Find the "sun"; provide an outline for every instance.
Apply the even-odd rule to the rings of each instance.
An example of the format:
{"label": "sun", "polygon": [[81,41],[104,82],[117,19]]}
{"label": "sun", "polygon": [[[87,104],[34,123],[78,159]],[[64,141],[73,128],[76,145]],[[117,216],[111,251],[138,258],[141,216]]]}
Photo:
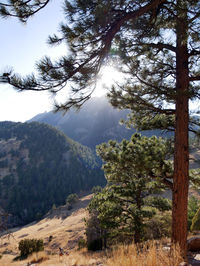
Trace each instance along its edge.
{"label": "sun", "polygon": [[115,67],[106,65],[101,68],[97,82],[96,91],[95,89],[94,96],[95,96],[99,97],[106,94],[107,93],[109,88],[117,82],[121,82],[123,79],[123,74],[116,69]]}

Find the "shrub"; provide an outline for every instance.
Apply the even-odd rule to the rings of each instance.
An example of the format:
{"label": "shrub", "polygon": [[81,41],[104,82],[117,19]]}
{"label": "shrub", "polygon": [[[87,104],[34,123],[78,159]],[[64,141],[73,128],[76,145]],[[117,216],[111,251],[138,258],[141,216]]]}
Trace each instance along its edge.
{"label": "shrub", "polygon": [[66,203],[72,204],[77,202],[79,198],[78,199],[78,195],[76,193],[68,195],[67,200],[66,198]]}
{"label": "shrub", "polygon": [[189,198],[188,205],[188,229],[192,230],[192,221],[199,208],[199,201],[196,197],[192,196]]}
{"label": "shrub", "polygon": [[191,231],[195,231],[193,230],[199,231],[200,229],[200,208],[199,208],[192,220]]}
{"label": "shrub", "polygon": [[78,242],[78,250],[82,249],[82,248],[86,247],[86,240],[82,238],[80,238]]}
{"label": "shrub", "polygon": [[171,212],[169,211],[167,211],[163,213],[161,212],[158,213],[149,220],[147,222],[145,228],[145,233],[144,239],[159,239],[163,237],[169,237],[171,234]]}
{"label": "shrub", "polygon": [[39,239],[23,239],[25,240],[21,240],[19,243],[18,249],[19,249],[21,253],[20,254],[21,257],[26,257],[34,252],[36,252],[43,251],[44,249],[44,245],[43,240]]}
{"label": "shrub", "polygon": [[102,191],[102,187],[100,186],[94,186],[92,189],[92,193],[95,193],[93,194],[98,193]]}

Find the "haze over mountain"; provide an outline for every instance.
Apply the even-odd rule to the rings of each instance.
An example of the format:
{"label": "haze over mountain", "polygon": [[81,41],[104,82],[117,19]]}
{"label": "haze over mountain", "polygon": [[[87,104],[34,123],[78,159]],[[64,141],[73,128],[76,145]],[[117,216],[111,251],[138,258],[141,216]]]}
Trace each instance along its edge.
{"label": "haze over mountain", "polygon": [[[74,140],[95,150],[96,145],[100,144],[104,142],[108,142],[110,139],[120,141],[123,139],[130,139],[132,135],[135,131],[134,129],[128,129],[123,125],[120,124],[120,120],[122,119],[126,120],[127,116],[130,112],[129,110],[120,110],[113,107],[105,96],[93,98],[89,99],[78,112],[73,109],[64,114],[60,112],[55,113],[53,112],[47,112],[39,114],[27,122],[35,121],[49,124],[54,126],[65,133],[68,136]],[[158,130],[148,130],[140,132],[143,135],[150,136],[154,135],[159,136],[169,136],[173,134],[165,132]]]}
{"label": "haze over mountain", "polygon": [[102,97],[91,98],[89,101],[84,104],[82,108],[78,111],[73,109],[69,110],[66,114],[59,112],[56,113],[52,112],[46,112],[38,115],[29,120],[31,123],[32,121],[43,122],[52,125],[61,130],[69,137],[76,141],[80,142],[81,144],[86,145],[94,149],[96,145],[109,140],[114,139],[120,141],[124,138],[130,138],[134,131],[128,129],[124,126],[119,124],[120,119],[126,119],[127,115],[130,112],[127,110],[122,110],[114,109],[108,101],[106,97],[102,95]]}
{"label": "haze over mountain", "polygon": [[101,168],[101,164],[92,150],[70,139],[56,129],[48,125],[35,122],[27,123],[1,122],[0,125],[0,205],[8,212],[12,214],[17,218],[15,223],[26,223],[41,217],[51,208],[53,204],[59,205],[63,204],[70,193],[77,193],[81,191],[86,191],[97,185],[102,185],[106,183]]}

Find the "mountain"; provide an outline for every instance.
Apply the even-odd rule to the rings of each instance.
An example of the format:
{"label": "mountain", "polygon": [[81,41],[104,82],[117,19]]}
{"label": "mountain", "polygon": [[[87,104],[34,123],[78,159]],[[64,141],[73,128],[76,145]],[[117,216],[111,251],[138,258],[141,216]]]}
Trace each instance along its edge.
{"label": "mountain", "polygon": [[122,110],[114,109],[108,101],[106,97],[100,97],[92,98],[87,102],[83,106],[79,111],[72,109],[63,115],[63,113],[59,112],[56,113],[52,112],[48,112],[40,114],[32,118],[29,122],[35,121],[40,122],[46,123],[54,126],[65,133],[68,136],[74,140],[79,142],[82,144],[94,149],[96,145],[97,145],[103,142],[107,142],[108,140],[113,139],[120,141],[124,138],[129,139],[134,132],[119,124],[120,119],[126,119],[129,112],[128,110]]}
{"label": "mountain", "polygon": [[[135,131],[134,129],[127,129],[124,125],[120,125],[120,120],[125,119],[126,121],[127,115],[131,112],[128,110],[120,110],[116,109],[110,104],[105,96],[93,98],[87,101],[79,111],[75,111],[74,109],[69,110],[68,112],[64,114],[60,112],[55,113],[53,112],[47,112],[39,114],[34,117],[30,120],[28,122],[36,121],[46,123],[56,127],[63,132],[68,136],[74,140],[95,150],[96,145],[106,142],[110,139],[120,141],[123,139],[129,139]],[[140,132],[142,135],[151,136],[153,135],[165,137],[168,136],[172,136],[172,133],[166,131],[156,130],[148,130]]]}
{"label": "mountain", "polygon": [[68,195],[72,193],[77,193],[81,191],[86,191],[97,185],[101,185],[106,184],[102,170],[100,170],[101,164],[96,157],[92,150],[72,140],[56,129],[46,124],[41,124],[37,122],[27,123],[1,122],[0,125],[0,204],[5,210],[16,218],[16,223],[27,223],[39,218],[51,208],[53,204],[60,205],[64,203]]}

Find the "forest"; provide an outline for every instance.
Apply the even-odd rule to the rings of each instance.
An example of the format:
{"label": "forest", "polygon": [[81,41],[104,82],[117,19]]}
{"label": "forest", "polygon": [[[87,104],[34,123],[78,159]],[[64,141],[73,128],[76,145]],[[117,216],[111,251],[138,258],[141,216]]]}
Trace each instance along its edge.
{"label": "forest", "polygon": [[1,207],[11,215],[10,222],[12,226],[22,224],[26,224],[42,217],[54,206],[58,206],[64,204],[69,194],[76,193],[83,191],[89,191],[93,186],[105,184],[105,179],[102,170],[100,169],[101,165],[100,161],[93,152],[89,148],[78,143],[67,137],[61,132],[50,126],[36,122],[28,123],[0,122],[0,145],[1,149],[0,160],[0,167],[2,175],[0,181],[0,195]]}

